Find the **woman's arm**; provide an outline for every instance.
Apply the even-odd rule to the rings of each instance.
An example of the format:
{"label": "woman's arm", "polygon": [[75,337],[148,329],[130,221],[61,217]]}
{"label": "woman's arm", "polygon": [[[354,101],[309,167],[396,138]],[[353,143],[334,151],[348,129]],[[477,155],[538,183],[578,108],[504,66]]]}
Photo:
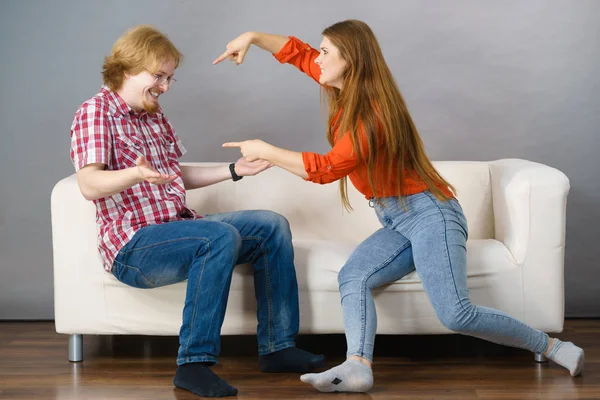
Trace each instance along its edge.
{"label": "woman's arm", "polygon": [[304,179],[315,183],[324,184],[333,182],[353,172],[358,167],[358,159],[353,147],[349,133],[336,143],[329,153],[325,155],[308,152],[300,153],[276,147],[261,140],[256,139],[240,142],[223,143],[223,147],[231,148],[235,147],[239,148],[244,158],[250,161],[262,159],[280,167]]}
{"label": "woman's arm", "polygon": [[224,143],[222,147],[231,148],[238,147],[246,160],[252,162],[258,160],[264,160],[272,164],[280,167],[304,179],[309,176],[305,170],[302,153],[288,150],[276,147],[257,139],[240,142],[232,142]]}
{"label": "woman's arm", "polygon": [[320,80],[321,71],[319,66],[314,62],[320,52],[294,37],[289,37],[256,32],[247,32],[228,43],[226,51],[212,63],[216,65],[227,58],[239,65],[243,62],[251,43],[267,51],[271,52],[280,63],[287,63],[293,65],[306,74],[319,84]]}
{"label": "woman's arm", "polygon": [[237,65],[243,63],[246,54],[252,44],[253,44],[261,48],[274,54],[280,51],[289,39],[288,37],[279,35],[257,32],[247,32],[230,41],[226,47],[226,51],[213,62],[213,64],[217,64],[229,57],[230,61],[235,61]]}

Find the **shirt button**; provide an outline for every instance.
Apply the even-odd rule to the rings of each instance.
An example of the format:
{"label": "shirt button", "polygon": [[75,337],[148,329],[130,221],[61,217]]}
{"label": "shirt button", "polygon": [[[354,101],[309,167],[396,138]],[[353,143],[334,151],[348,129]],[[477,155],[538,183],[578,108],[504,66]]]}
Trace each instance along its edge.
{"label": "shirt button", "polygon": [[173,193],[173,189],[170,187],[169,187],[165,190],[169,193]]}
{"label": "shirt button", "polygon": [[329,170],[331,170],[332,167],[330,166],[332,165],[328,165],[327,168]]}

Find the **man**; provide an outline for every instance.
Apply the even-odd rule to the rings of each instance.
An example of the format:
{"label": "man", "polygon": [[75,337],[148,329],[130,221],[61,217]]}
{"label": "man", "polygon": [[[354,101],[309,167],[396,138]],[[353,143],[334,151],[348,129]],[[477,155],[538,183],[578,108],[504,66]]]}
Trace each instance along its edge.
{"label": "man", "polygon": [[71,129],[71,154],[82,195],[96,204],[99,229],[99,250],[105,269],[125,284],[139,288],[151,288],[188,280],[174,385],[199,395],[213,397],[235,395],[238,391],[207,368],[215,364],[220,350],[220,331],[224,317],[233,268],[236,264],[251,263],[255,271],[255,289],[258,306],[259,367],[262,372],[304,372],[324,366],[324,357],[314,355],[294,347],[299,324],[298,293],[289,225],[284,217],[270,211],[242,211],[202,217],[186,205],[185,190],[208,186],[229,179],[236,180],[259,173],[270,166],[265,161],[247,162],[243,158],[227,167],[181,167],[178,161],[185,151],[177,135],[159,105],[159,99],[176,80],[172,77],[183,56],[166,36],[149,26],[139,26],[129,31],[117,40],[103,67],[104,85],[99,93],[84,103],[76,113]]}

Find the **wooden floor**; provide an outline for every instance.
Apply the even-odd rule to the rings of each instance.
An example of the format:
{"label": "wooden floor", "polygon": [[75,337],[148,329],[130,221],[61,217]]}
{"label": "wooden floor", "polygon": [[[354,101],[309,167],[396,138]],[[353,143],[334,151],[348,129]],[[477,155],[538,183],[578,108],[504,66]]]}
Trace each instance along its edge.
{"label": "wooden floor", "polygon": [[[225,337],[222,344],[223,356],[214,371],[239,390],[238,399],[497,399],[600,399],[600,320],[567,320],[564,332],[557,335],[560,339],[573,341],[586,351],[585,373],[572,379],[566,370],[553,363],[536,364],[529,352],[495,345],[477,339],[456,335],[432,336],[378,336],[374,370],[375,386],[368,394],[322,394],[300,381],[297,374],[263,374],[258,371],[255,337]],[[0,399],[199,399],[193,395],[172,386],[178,344],[176,337],[111,336],[84,336],[84,361],[79,363],[67,362],[68,336],[55,334],[53,322],[0,322]],[[329,367],[343,360],[345,343],[342,335],[300,336],[299,347],[327,354]]]}

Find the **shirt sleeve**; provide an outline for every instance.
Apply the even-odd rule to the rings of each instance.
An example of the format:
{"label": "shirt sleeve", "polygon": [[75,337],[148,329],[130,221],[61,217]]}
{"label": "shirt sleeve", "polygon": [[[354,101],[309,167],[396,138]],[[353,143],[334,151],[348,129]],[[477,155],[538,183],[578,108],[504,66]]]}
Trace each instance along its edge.
{"label": "shirt sleeve", "polygon": [[76,113],[71,128],[71,145],[70,156],[77,172],[86,165],[94,163],[101,163],[110,166],[112,146],[111,133],[107,119],[107,112],[102,105],[97,102],[85,103]]}
{"label": "shirt sleeve", "polygon": [[319,66],[314,61],[319,55],[320,52],[295,37],[291,36],[286,43],[278,53],[274,54],[274,57],[281,63],[288,63],[293,65],[313,79],[318,83],[321,73]]}
{"label": "shirt sleeve", "polygon": [[[304,152],[302,154],[305,170],[309,176],[305,180],[321,184],[325,184],[333,182],[346,176],[353,172],[358,166],[358,157],[356,152],[353,147],[351,136],[348,132],[334,145],[330,152],[325,155],[321,155],[316,153]],[[361,148],[367,150],[367,138],[363,130]]]}

